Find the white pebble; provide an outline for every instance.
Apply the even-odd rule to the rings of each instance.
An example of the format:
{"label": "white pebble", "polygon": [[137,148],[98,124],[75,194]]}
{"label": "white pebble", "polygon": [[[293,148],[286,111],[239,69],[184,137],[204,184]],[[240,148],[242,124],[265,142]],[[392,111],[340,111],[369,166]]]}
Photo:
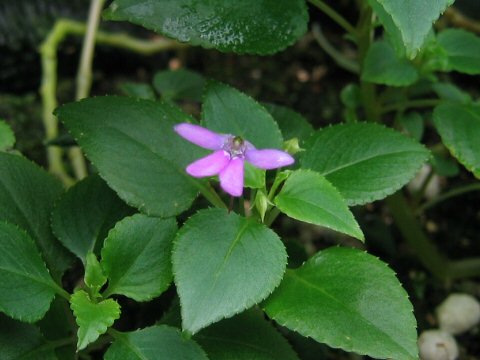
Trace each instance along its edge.
{"label": "white pebble", "polygon": [[459,354],[457,343],[450,334],[440,330],[427,330],[421,334],[418,340],[418,344],[421,360],[456,360]]}
{"label": "white pebble", "polygon": [[440,328],[445,331],[453,335],[461,334],[469,330],[475,326],[480,322],[480,304],[472,295],[457,293],[448,296],[437,308],[436,313]]}

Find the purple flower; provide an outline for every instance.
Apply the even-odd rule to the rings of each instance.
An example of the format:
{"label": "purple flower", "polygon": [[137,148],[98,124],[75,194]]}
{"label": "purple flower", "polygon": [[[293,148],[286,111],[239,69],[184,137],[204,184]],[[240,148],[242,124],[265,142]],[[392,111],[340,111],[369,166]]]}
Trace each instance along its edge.
{"label": "purple flower", "polygon": [[194,177],[206,177],[218,175],[220,180],[220,184],[223,190],[233,196],[241,196],[243,192],[244,178],[244,162],[245,160],[258,168],[268,170],[290,165],[294,163],[294,158],[286,152],[275,149],[266,149],[258,150],[249,142],[240,137],[228,134],[218,134],[200,126],[187,123],[180,123],[173,128],[180,136],[197,145],[215,152],[194,162],[187,166],[186,170],[188,174]]}

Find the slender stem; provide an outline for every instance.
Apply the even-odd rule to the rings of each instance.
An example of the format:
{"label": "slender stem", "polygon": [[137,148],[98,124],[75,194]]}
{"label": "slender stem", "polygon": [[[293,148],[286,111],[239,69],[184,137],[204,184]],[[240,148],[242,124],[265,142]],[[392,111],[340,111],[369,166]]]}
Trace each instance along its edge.
{"label": "slender stem", "polygon": [[65,299],[65,300],[70,301],[70,294],[61,287],[55,283],[55,285],[54,287],[57,294]]}
{"label": "slender stem", "polygon": [[411,210],[405,198],[401,192],[397,192],[386,199],[386,202],[400,231],[410,247],[415,253],[422,263],[431,273],[439,278],[444,279],[447,275],[446,271],[447,269],[448,260],[440,253],[436,247],[426,235],[420,227]]}
{"label": "slender stem", "polygon": [[417,208],[424,195],[425,192],[433,177],[435,173],[433,168],[430,168],[428,173],[424,180],[423,181],[420,187],[413,195],[413,201],[412,199],[413,204],[412,208]]}
{"label": "slender stem", "polygon": [[458,187],[438,196],[430,201],[426,202],[417,209],[415,213],[421,213],[430,208],[437,205],[442,202],[454,197],[473,191],[480,191],[480,183],[474,183],[476,184],[471,184],[459,187]]}
{"label": "slender stem", "polygon": [[[80,63],[77,75],[77,83],[75,99],[78,100],[85,98],[89,95],[92,82],[92,68],[96,35],[100,21],[100,14],[106,0],[92,0],[90,6],[87,24],[87,28],[82,49]],[[82,152],[78,146],[73,146],[68,151],[68,153],[76,178],[80,180],[86,177],[88,173],[86,162]]]}
{"label": "slender stem", "polygon": [[317,23],[312,26],[312,33],[314,38],[322,49],[342,68],[355,74],[359,74],[360,71],[359,64],[353,60],[346,57],[339,51],[326,39]]}
{"label": "slender stem", "polygon": [[207,185],[200,188],[200,191],[205,198],[213,205],[219,208],[227,208],[227,206],[223,201],[218,194],[213,188],[210,183],[207,183]]}
{"label": "slender stem", "polygon": [[389,112],[402,110],[410,108],[415,108],[434,107],[440,104],[442,100],[436,99],[419,99],[417,100],[412,100],[404,102],[391,104],[386,105],[382,107],[381,112],[383,113],[387,113]]}
{"label": "slender stem", "polygon": [[269,226],[273,225],[272,224],[281,213],[281,212],[277,207],[273,207],[268,213],[265,219],[264,224],[269,227]]}
{"label": "slender stem", "polygon": [[352,36],[356,36],[356,29],[341,15],[328,5],[321,0],[307,0],[312,4],[329,17]]}

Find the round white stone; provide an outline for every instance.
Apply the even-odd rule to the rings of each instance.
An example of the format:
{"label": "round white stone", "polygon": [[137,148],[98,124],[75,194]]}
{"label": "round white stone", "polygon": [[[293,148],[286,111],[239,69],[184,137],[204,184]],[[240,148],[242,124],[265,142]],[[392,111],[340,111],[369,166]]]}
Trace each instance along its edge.
{"label": "round white stone", "polygon": [[421,360],[454,360],[458,358],[459,353],[456,341],[450,334],[441,330],[427,330],[421,334],[418,340],[418,344]]}
{"label": "round white stone", "polygon": [[448,296],[436,309],[437,318],[441,329],[453,335],[461,334],[469,330],[475,326],[480,322],[480,304],[472,295],[457,293]]}

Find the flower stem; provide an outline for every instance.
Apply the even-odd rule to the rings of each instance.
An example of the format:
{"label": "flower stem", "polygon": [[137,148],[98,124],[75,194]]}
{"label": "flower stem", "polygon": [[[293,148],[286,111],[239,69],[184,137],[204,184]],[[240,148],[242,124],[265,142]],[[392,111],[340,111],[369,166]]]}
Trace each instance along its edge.
{"label": "flower stem", "polygon": [[427,202],[417,208],[416,213],[419,214],[432,207],[437,205],[442,202],[454,197],[473,191],[480,191],[480,183],[475,183],[467,185],[458,187],[438,196],[430,201]]}
{"label": "flower stem", "polygon": [[434,107],[440,104],[442,100],[436,99],[420,99],[416,100],[412,100],[404,102],[391,104],[383,106],[381,110],[381,113],[387,113],[393,111],[397,111],[405,109],[414,108]]}
{"label": "flower stem", "polygon": [[341,15],[328,5],[321,0],[307,0],[312,4],[329,17],[352,36],[356,36],[356,31],[354,27]]}
{"label": "flower stem", "polygon": [[213,205],[219,208],[223,208],[226,209],[228,208],[226,204],[223,201],[218,194],[213,188],[210,183],[208,183],[204,186],[200,186],[200,191],[205,198]]}

